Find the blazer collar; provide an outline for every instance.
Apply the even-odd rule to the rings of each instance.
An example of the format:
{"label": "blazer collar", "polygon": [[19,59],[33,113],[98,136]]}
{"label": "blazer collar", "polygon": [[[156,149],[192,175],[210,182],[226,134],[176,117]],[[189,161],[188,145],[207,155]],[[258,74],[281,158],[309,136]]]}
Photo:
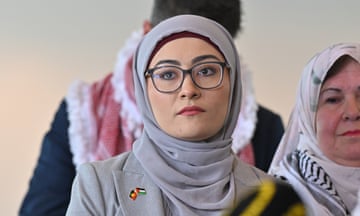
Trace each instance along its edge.
{"label": "blazer collar", "polygon": [[[113,173],[116,191],[119,202],[119,208],[123,211],[123,215],[154,215],[163,216],[164,214],[163,198],[160,190],[151,180],[146,174],[142,167],[134,155],[130,153],[130,154],[122,169],[120,170],[114,170]],[[140,188],[145,190],[146,194],[139,194],[138,192],[136,199],[131,199],[129,195],[135,188]]]}

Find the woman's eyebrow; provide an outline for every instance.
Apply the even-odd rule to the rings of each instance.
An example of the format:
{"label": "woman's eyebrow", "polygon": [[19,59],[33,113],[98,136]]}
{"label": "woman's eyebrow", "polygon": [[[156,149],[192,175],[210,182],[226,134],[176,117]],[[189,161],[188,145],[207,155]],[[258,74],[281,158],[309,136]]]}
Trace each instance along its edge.
{"label": "woman's eyebrow", "polygon": [[342,91],[338,88],[330,87],[328,88],[322,89],[320,92],[320,94],[323,94],[325,92],[340,92]]}
{"label": "woman's eyebrow", "polygon": [[202,61],[208,59],[213,59],[217,60],[221,61],[220,60],[217,56],[213,55],[203,55],[195,57],[192,61],[192,64],[194,64]]}
{"label": "woman's eyebrow", "polygon": [[163,64],[170,64],[179,66],[181,65],[179,61],[170,59],[164,59],[166,60],[161,60],[156,63],[155,66],[157,66]]}
{"label": "woman's eyebrow", "polygon": [[[192,64],[193,64],[209,59],[213,59],[217,60],[221,61],[220,60],[217,56],[213,55],[200,55],[202,56],[198,56],[193,59],[192,60]],[[163,64],[170,64],[174,65],[181,66],[181,63],[177,60],[169,59],[166,59],[158,61],[155,65],[156,66]]]}

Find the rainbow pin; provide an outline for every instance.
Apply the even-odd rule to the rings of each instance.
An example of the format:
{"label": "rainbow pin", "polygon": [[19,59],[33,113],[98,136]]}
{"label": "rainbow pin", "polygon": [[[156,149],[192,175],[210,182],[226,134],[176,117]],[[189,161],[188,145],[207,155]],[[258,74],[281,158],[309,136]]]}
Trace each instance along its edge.
{"label": "rainbow pin", "polygon": [[146,190],[144,188],[140,188],[139,187],[135,188],[133,191],[132,189],[129,195],[130,199],[135,200],[136,200],[137,196],[140,195],[146,195]]}

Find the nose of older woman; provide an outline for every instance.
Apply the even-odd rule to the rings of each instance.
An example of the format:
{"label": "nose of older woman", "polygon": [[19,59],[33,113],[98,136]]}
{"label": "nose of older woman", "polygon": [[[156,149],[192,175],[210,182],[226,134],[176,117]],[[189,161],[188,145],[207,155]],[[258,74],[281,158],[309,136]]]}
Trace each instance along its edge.
{"label": "nose of older woman", "polygon": [[347,100],[345,104],[345,108],[343,116],[344,120],[360,120],[360,100],[358,98],[355,98]]}

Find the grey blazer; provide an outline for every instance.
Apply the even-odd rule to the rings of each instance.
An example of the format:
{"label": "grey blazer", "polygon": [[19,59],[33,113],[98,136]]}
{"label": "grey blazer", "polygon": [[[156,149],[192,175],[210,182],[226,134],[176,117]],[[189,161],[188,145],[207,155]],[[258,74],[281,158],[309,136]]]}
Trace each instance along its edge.
{"label": "grey blazer", "polygon": [[[139,162],[130,151],[104,161],[99,161],[85,164],[79,167],[78,173],[73,184],[70,204],[69,204],[66,215],[74,215],[78,216],[85,215],[91,215],[98,216],[105,215],[125,215],[123,216],[134,215],[138,216],[149,215],[164,216],[164,210],[162,194],[160,190],[145,173]],[[270,178],[267,174],[256,168],[248,165],[240,161],[235,168],[235,175],[238,181],[241,181],[242,188],[237,188],[239,194],[260,183],[262,178]],[[131,199],[129,195],[137,187],[146,189],[146,195],[138,195],[135,200]]]}

